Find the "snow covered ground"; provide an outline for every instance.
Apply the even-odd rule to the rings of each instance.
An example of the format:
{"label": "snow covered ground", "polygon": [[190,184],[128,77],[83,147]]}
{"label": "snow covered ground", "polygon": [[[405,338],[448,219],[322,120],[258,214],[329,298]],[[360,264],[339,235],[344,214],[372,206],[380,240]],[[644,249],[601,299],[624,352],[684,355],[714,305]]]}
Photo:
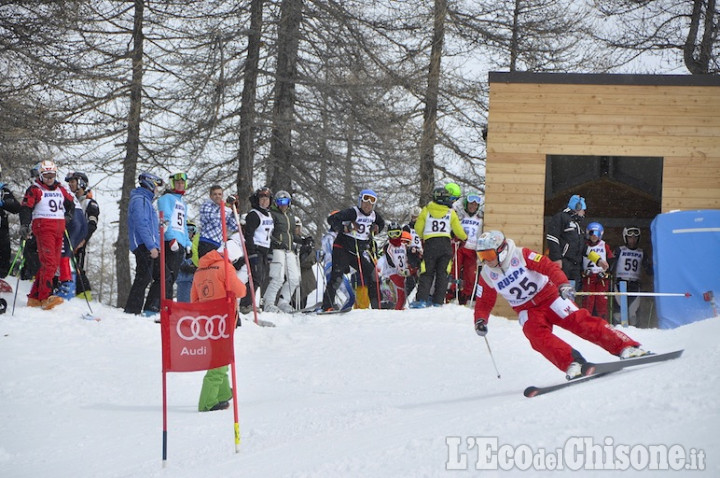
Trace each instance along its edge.
{"label": "snow covered ground", "polygon": [[[48,312],[24,307],[28,283],[22,283],[17,309],[0,317],[0,477],[333,477],[544,476],[552,475],[617,476],[621,472],[590,470],[593,454],[608,467],[629,468],[623,475],[664,476],[720,476],[720,373],[720,316],[674,330],[627,329],[649,349],[658,352],[686,348],[680,360],[628,370],[531,400],[522,396],[524,387],[564,381],[563,375],[529,347],[516,321],[493,316],[488,337],[502,378],[497,378],[484,340],[474,335],[470,309],[458,306],[406,311],[359,311],[333,316],[262,314],[278,326],[264,329],[246,320],[235,336],[241,437],[240,453],[235,453],[232,410],[199,414],[196,407],[203,373],[168,374],[168,462],[162,467],[162,415],[161,348],[159,326],[148,319],[125,315],[123,311],[91,303],[101,322],[81,320],[86,303],[76,299]],[[601,349],[558,330],[591,361],[613,359]],[[650,453],[662,455],[659,466],[683,466],[679,473],[635,468],[650,467]],[[555,468],[558,455],[563,463],[562,472],[537,472],[538,465]],[[507,468],[514,458],[516,467],[506,470],[477,470],[476,465]],[[500,451],[494,455],[486,452],[496,440]]]}

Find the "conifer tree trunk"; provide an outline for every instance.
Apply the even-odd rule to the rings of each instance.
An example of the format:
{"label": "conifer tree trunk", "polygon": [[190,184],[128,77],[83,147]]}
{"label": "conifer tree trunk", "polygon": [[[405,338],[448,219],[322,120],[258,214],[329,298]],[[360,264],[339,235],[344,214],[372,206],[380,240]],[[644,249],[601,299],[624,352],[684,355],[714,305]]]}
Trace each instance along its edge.
{"label": "conifer tree trunk", "polygon": [[447,11],[447,0],[434,0],[434,21],[432,45],[425,98],[425,104],[423,116],[423,128],[420,149],[420,189],[421,203],[426,203],[430,200],[435,181],[434,174],[434,148],[436,140],[436,129],[441,61],[443,48],[445,19]]}
{"label": "conifer tree trunk", "polygon": [[257,80],[259,72],[259,63],[261,42],[263,6],[265,0],[252,0],[250,7],[251,15],[247,54],[240,110],[240,121],[239,146],[237,155],[238,163],[238,169],[236,183],[236,188],[239,195],[239,210],[249,210],[249,197],[254,189],[252,178],[253,174],[255,129],[256,109]]}
{"label": "conifer tree trunk", "polygon": [[118,236],[116,248],[117,307],[124,307],[131,287],[131,281],[129,257],[129,242],[127,225],[129,197],[136,183],[137,165],[139,158],[141,108],[143,71],[143,27],[144,5],[143,0],[134,0],[133,46],[131,54],[132,62],[132,78],[130,88],[130,105],[128,118],[126,152],[123,162],[123,180],[121,198],[119,204],[119,215]]}
{"label": "conifer tree trunk", "polygon": [[303,0],[283,0],[281,5],[280,22],[278,29],[278,51],[273,118],[270,158],[268,166],[269,185],[274,192],[281,188],[290,191],[291,187],[292,148],[291,141],[293,126],[295,95],[296,68],[299,40],[299,28],[302,16]]}

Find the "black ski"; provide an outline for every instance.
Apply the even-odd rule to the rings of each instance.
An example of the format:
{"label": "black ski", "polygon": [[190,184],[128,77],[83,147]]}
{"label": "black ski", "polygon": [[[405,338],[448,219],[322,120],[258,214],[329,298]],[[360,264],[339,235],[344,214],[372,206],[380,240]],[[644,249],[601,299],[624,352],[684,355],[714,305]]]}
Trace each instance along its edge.
{"label": "black ski", "polygon": [[635,366],[675,359],[682,355],[683,350],[680,350],[671,352],[659,354],[652,354],[630,359],[598,363],[588,363],[584,364],[582,370],[584,376],[558,384],[540,387],[536,386],[527,387],[524,391],[524,397],[533,397],[544,394],[589,381],[621,370],[625,368]]}
{"label": "black ski", "polygon": [[591,375],[583,376],[575,379],[549,386],[530,386],[525,389],[523,393],[525,397],[529,397],[529,398],[548,393],[595,379],[611,373],[610,371],[605,373],[596,373]]}
{"label": "black ski", "polygon": [[676,351],[658,354],[650,353],[646,355],[634,358],[609,362],[595,363],[588,362],[582,366],[582,371],[583,375],[590,375],[614,372],[629,367],[674,359],[682,356],[684,349]]}

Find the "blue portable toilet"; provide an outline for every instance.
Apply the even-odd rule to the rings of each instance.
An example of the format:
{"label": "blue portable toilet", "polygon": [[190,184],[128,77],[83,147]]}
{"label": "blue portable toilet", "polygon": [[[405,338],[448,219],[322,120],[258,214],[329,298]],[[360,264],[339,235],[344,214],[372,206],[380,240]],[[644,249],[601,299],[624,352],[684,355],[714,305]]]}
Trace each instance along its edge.
{"label": "blue portable toilet", "polygon": [[716,303],[720,290],[720,210],[695,210],[671,212],[658,215],[651,223],[651,234],[653,245],[654,286],[656,292],[690,292],[690,298],[656,296],[656,303],[659,329],[668,329],[717,316]]}

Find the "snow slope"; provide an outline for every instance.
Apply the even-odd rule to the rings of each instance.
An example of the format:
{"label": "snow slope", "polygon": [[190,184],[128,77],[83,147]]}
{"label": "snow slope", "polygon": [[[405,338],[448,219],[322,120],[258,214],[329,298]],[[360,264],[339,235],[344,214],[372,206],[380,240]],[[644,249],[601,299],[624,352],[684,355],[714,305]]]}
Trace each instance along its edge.
{"label": "snow slope", "polygon": [[[690,457],[703,458],[704,471],[681,470],[672,476],[720,476],[720,419],[718,366],[720,362],[720,316],[673,330],[628,329],[628,333],[654,352],[686,348],[682,359],[625,371],[531,400],[522,396],[524,387],[564,381],[564,375],[530,348],[516,321],[493,316],[488,337],[502,378],[497,378],[484,340],[474,335],[470,309],[458,306],[406,311],[359,311],[333,316],[262,314],[278,326],[264,329],[246,321],[236,334],[238,397],[242,441],[239,455],[234,450],[232,410],[199,414],[196,409],[203,373],[168,374],[168,462],[161,467],[162,419],[161,350],[159,326],[148,319],[129,316],[116,309],[91,303],[101,322],[81,320],[88,305],[77,299],[48,312],[24,307],[28,283],[22,283],[15,316],[0,315],[0,477],[334,477],[535,476],[565,475],[616,477],[620,471],[568,470],[541,473],[535,470],[477,471],[479,443],[495,439],[515,452],[552,452],[585,437],[614,456],[634,445],[640,452],[650,445],[674,446]],[[605,351],[558,330],[590,360],[613,359]],[[670,471],[634,471],[632,467],[622,475],[664,476]],[[567,464],[574,458],[565,453],[562,457]]]}

